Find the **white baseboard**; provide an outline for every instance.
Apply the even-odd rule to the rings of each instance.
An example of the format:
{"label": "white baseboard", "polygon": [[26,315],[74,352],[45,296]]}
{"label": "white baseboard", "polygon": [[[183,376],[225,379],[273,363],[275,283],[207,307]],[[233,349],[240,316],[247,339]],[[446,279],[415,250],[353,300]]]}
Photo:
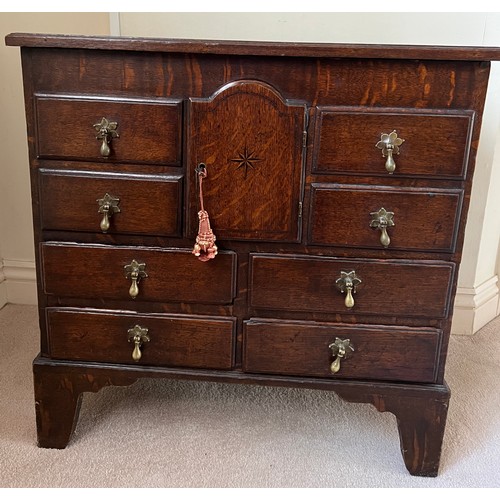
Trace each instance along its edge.
{"label": "white baseboard", "polygon": [[500,302],[499,297],[498,276],[494,276],[478,286],[471,288],[459,287],[456,295],[451,333],[459,335],[472,335],[500,314]]}
{"label": "white baseboard", "polygon": [[[0,304],[2,304],[3,293],[5,296],[5,303],[24,304],[37,305],[37,295],[36,278],[35,263],[31,261],[20,261],[4,259],[2,268],[0,270]],[[3,282],[1,277],[3,274]]]}

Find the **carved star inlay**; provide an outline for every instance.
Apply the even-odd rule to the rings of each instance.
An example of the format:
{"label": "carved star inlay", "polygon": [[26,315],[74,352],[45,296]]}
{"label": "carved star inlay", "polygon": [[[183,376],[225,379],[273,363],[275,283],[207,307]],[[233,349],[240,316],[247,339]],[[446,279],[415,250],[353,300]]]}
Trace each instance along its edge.
{"label": "carved star inlay", "polygon": [[243,168],[245,169],[245,179],[247,176],[249,169],[254,169],[255,167],[254,163],[260,161],[264,160],[255,156],[253,152],[249,151],[248,147],[245,145],[243,152],[240,152],[238,157],[228,160],[238,164],[236,168],[238,169]]}

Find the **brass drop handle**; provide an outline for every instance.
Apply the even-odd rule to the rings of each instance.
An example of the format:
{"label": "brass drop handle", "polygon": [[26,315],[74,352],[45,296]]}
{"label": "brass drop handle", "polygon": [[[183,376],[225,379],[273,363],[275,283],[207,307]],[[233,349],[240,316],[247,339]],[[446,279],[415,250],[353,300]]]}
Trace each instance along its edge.
{"label": "brass drop handle", "polygon": [[132,354],[132,359],[137,362],[141,359],[142,355],[141,348],[142,344],[149,342],[150,338],[148,334],[148,329],[142,327],[136,324],[134,327],[128,330],[128,342],[134,342],[134,348]]}
{"label": "brass drop handle", "polygon": [[333,361],[330,366],[331,373],[335,374],[340,370],[341,366],[341,360],[347,358],[354,350],[354,346],[351,344],[350,339],[341,339],[336,337],[334,342],[329,345],[329,349],[332,351]]}
{"label": "brass drop handle", "polygon": [[120,199],[113,196],[108,193],[106,193],[104,197],[96,200],[99,205],[98,213],[103,214],[100,224],[100,228],[103,233],[105,233],[109,230],[110,224],[110,217],[115,213],[121,212],[121,211],[118,205],[120,201]]}
{"label": "brass drop handle", "polygon": [[385,163],[385,167],[388,173],[391,174],[396,170],[396,164],[393,157],[394,153],[399,155],[399,145],[400,147],[405,140],[398,137],[395,130],[390,133],[391,134],[382,133],[380,141],[377,142],[376,147],[380,149],[384,158],[387,158]]}
{"label": "brass drop handle", "polygon": [[362,283],[361,279],[357,276],[354,270],[349,272],[341,271],[340,277],[336,280],[336,284],[338,288],[341,292],[346,294],[345,301],[345,306],[348,308],[352,308],[354,305],[354,299],[353,294],[356,293],[356,287]]}
{"label": "brass drop handle", "polygon": [[93,125],[93,126],[97,132],[96,139],[101,141],[100,153],[102,157],[110,157],[111,150],[109,145],[112,139],[120,137],[116,131],[119,123],[111,121],[104,117],[103,117],[100,122]]}
{"label": "brass drop handle", "polygon": [[149,276],[145,271],[146,263],[138,263],[135,259],[129,264],[124,266],[125,273],[126,277],[131,279],[132,281],[131,285],[129,289],[129,294],[131,298],[135,299],[139,293],[139,289],[138,284],[141,279]]}
{"label": "brass drop handle", "polygon": [[370,223],[370,227],[380,229],[381,231],[380,242],[386,249],[390,244],[390,239],[389,235],[387,231],[387,227],[391,227],[395,225],[393,218],[394,216],[394,212],[390,212],[382,207],[378,211],[369,213],[373,217]]}

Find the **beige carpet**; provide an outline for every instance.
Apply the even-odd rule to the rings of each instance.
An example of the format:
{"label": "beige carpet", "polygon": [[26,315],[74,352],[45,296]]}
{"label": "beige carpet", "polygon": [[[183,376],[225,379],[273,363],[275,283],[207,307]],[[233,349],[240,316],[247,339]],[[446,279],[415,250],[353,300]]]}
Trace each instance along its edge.
{"label": "beige carpet", "polygon": [[36,444],[31,372],[31,361],[37,353],[38,341],[36,307],[7,305],[0,312],[0,487],[371,487],[500,487],[500,317],[473,337],[452,337],[447,376],[452,393],[439,478],[419,478],[410,476],[404,467],[400,453],[395,417],[388,413],[379,413],[370,405],[344,403],[331,392],[163,380],[143,380],[127,388],[106,388],[96,394],[85,394],[76,434],[66,450],[38,449]]}

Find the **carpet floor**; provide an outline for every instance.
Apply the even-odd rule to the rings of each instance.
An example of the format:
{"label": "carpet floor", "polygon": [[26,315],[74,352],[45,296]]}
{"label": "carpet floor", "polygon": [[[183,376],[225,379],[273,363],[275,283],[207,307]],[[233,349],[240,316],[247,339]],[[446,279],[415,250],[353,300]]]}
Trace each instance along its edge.
{"label": "carpet floor", "polygon": [[500,487],[500,317],[472,337],[452,336],[446,378],[452,393],[438,478],[411,477],[407,472],[402,460],[395,417],[389,413],[379,413],[370,405],[344,403],[332,392],[169,380],[142,380],[129,387],[107,387],[96,393],[85,393],[76,432],[66,450],[40,449],[36,445],[31,363],[38,351],[37,309],[32,306],[7,305],[0,312],[0,488],[86,487],[271,488],[329,488],[338,487],[383,488]]}

